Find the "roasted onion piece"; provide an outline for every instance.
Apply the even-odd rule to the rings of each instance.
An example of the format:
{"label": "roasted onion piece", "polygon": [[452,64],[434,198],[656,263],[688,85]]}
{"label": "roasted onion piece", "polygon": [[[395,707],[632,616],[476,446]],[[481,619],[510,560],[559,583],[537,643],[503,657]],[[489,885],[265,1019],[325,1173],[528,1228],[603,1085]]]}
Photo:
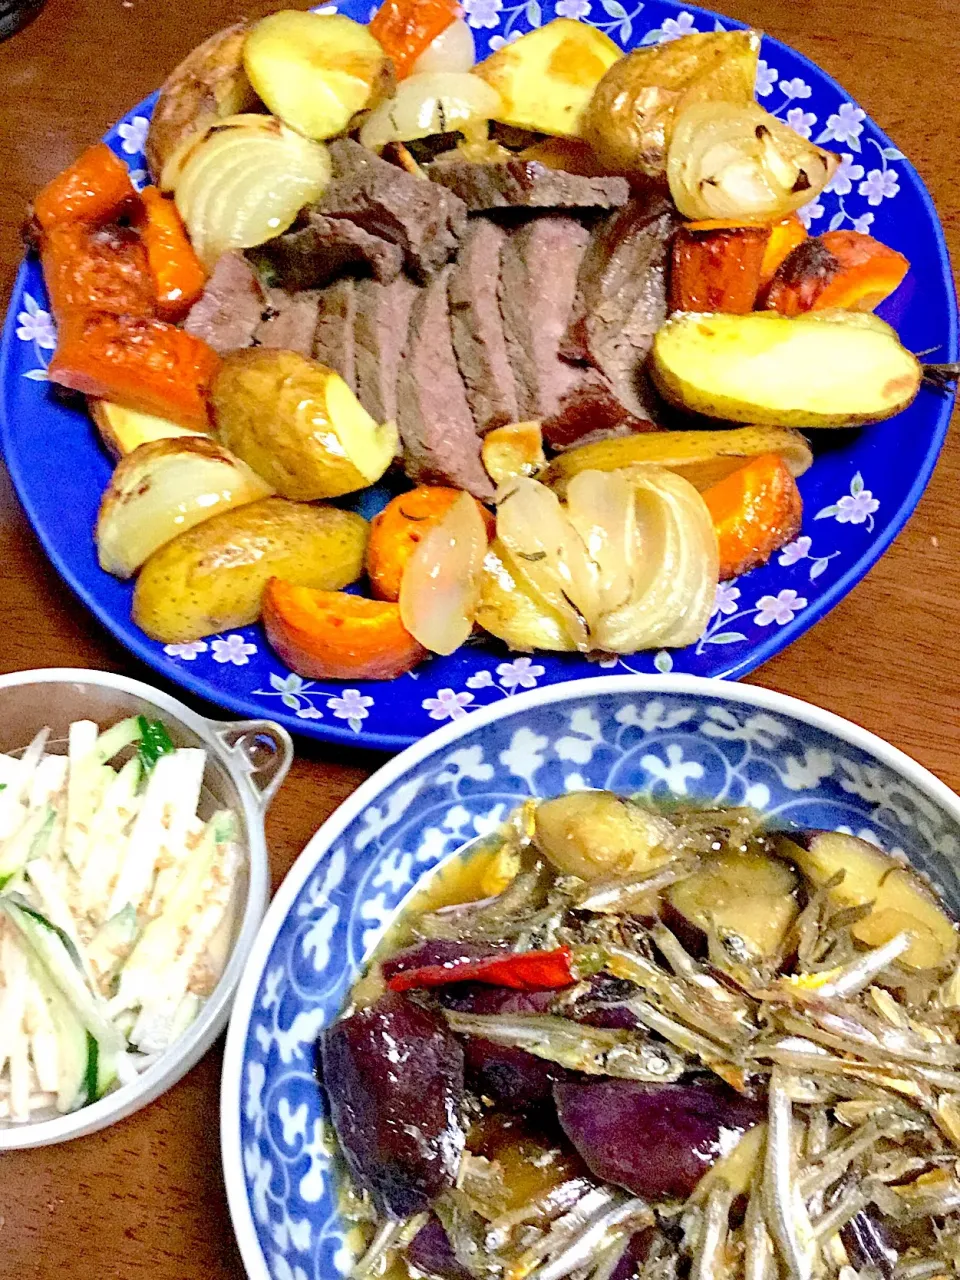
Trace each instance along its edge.
{"label": "roasted onion piece", "polygon": [[500,96],[489,84],[466,71],[438,71],[410,76],[401,82],[394,97],[383,102],[368,115],[360,131],[360,141],[369,148],[379,150],[389,142],[421,139],[433,135],[457,131],[475,135],[478,125],[483,127],[500,109]]}
{"label": "roasted onion piece", "polygon": [[830,181],[840,162],[839,155],[821,149],[756,104],[740,105],[702,101],[687,108],[675,121],[667,159],[667,173],[671,194],[680,212],[689,219],[778,219],[812,201]]}

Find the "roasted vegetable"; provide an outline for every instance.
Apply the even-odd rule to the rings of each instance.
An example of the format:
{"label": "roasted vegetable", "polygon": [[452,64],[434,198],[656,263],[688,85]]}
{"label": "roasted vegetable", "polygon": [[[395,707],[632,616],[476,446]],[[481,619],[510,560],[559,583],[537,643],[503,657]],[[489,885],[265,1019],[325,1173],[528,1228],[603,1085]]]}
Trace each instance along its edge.
{"label": "roasted vegetable", "polygon": [[441,72],[412,75],[399,85],[394,95],[380,103],[366,118],[360,130],[359,139],[367,147],[379,151],[388,143],[416,140],[447,132],[458,132],[486,139],[487,123],[499,111],[500,99],[496,91],[481,78],[468,72]]}
{"label": "roasted vegetable", "polygon": [[133,209],[138,201],[137,193],[131,182],[127,167],[105,143],[98,143],[84,151],[78,159],[59,174],[35,197],[32,206],[33,216],[42,232],[48,232],[54,227],[76,222],[97,226],[111,221]]}
{"label": "roasted vegetable", "polygon": [[120,461],[101,500],[95,534],[99,563],[107,571],[123,579],[132,576],[154,551],[188,529],[220,513],[269,496],[274,491],[242,461],[208,438],[199,435],[181,439],[162,439],[143,444]]}
{"label": "roasted vegetable", "polygon": [[808,232],[799,215],[794,211],[771,226],[761,268],[761,286],[768,284],[775,274],[782,262],[807,238]]}
{"label": "roasted vegetable", "polygon": [[401,80],[413,72],[418,58],[425,54],[431,44],[459,18],[460,9],[455,0],[384,0],[369,24],[369,31],[392,62],[397,78]]}
{"label": "roasted vegetable", "polygon": [[569,947],[508,953],[501,947],[435,939],[401,952],[384,962],[382,969],[388,988],[397,991],[436,988],[459,982],[472,982],[523,991],[552,991],[572,986],[575,980],[571,966],[571,953]]}
{"label": "roasted vegetable", "polygon": [[839,154],[824,151],[751,101],[748,105],[706,101],[690,106],[676,116],[668,154],[667,173],[672,197],[683,216],[693,219],[778,219],[812,201],[830,181],[840,162]]}
{"label": "roasted vegetable", "polygon": [[396,604],[368,599],[338,591],[319,590],[274,578],[268,582],[263,599],[263,622],[269,642],[290,669],[310,679],[360,680],[392,679],[410,670],[427,656],[427,652],[404,627]]}
{"label": "roasted vegetable", "polygon": [[367,524],[359,515],[334,508],[292,503],[279,498],[270,498],[225,512],[178,536],[152,555],[142,569],[134,591],[133,619],[148,635],[165,643],[185,643],[222,630],[248,625],[260,616],[264,590],[271,576],[322,590],[337,590],[354,581],[362,571]]}
{"label": "roasted vegetable", "polygon": [[[429,530],[437,525],[460,496],[461,491],[441,486],[423,485],[394,497],[371,523],[366,566],[373,594],[383,601],[399,600],[401,580],[411,555]],[[492,519],[484,508],[477,502],[478,511],[488,525],[488,531],[492,531]]]}
{"label": "roasted vegetable", "polygon": [[[935,968],[955,958],[958,950],[958,936],[955,923],[946,916],[917,874],[868,842],[842,833],[814,832],[799,842],[795,858],[802,871],[817,885],[829,885],[828,894],[839,909],[871,904],[871,912],[852,926],[853,935],[866,946],[879,947],[904,930],[913,935],[910,946],[898,962],[919,969]],[[832,883],[838,871],[844,873],[839,883]]]}
{"label": "roasted vegetable", "polygon": [[517,476],[537,477],[546,466],[541,429],[538,422],[521,422],[497,428],[486,434],[482,443],[481,455],[484,466],[493,481],[499,485]]}
{"label": "roasted vegetable", "polygon": [[567,1070],[555,1063],[536,1056],[520,1048],[495,1043],[480,1036],[469,1036],[464,1042],[465,1067],[472,1086],[508,1110],[524,1115],[537,1108],[549,1107],[552,1103],[554,1085],[564,1082],[570,1074]]}
{"label": "roasted vegetable", "polygon": [[410,1263],[422,1273],[444,1280],[471,1280],[471,1273],[457,1259],[444,1228],[437,1218],[432,1216],[415,1236],[407,1248],[406,1255]]}
{"label": "roasted vegetable", "polygon": [[488,543],[488,531],[477,500],[462,492],[439,519],[428,528],[409,556],[400,583],[399,606],[404,625],[423,646],[435,653],[450,654],[460,647],[472,631],[479,598],[480,578]]}
{"label": "roasted vegetable", "polygon": [[715,314],[677,313],[659,330],[653,345],[651,368],[655,383],[668,402],[707,416],[746,423],[808,427],[849,426],[889,418],[909,405],[919,389],[923,372],[916,358],[901,345],[894,330],[875,317],[841,312],[817,312],[789,319],[769,312],[742,316]]}
{"label": "roasted vegetable", "polygon": [[668,820],[657,816],[647,809],[609,791],[584,791],[556,797],[537,806],[535,836],[538,847],[560,871],[588,880],[604,876],[629,874],[649,869],[669,860],[673,852],[672,840],[676,830]]}
{"label": "roasted vegetable", "polygon": [[254,88],[273,114],[308,138],[323,140],[344,131],[354,116],[388,95],[394,79],[391,63],[370,29],[340,14],[288,10],[277,11],[258,21],[246,38],[243,55],[245,69]]}
{"label": "roasted vegetable", "polygon": [[692,104],[707,104],[709,109],[722,102],[742,106],[752,102],[761,37],[754,30],[694,34],[679,39],[635,50],[620,58],[599,82],[586,115],[584,134],[609,172],[662,177],[676,117]]}
{"label": "roasted vegetable", "polygon": [[684,224],[674,236],[671,261],[669,305],[671,311],[725,312],[743,314],[753,310],[759,288],[762,264],[771,229],[765,226],[733,226],[704,222]]}
{"label": "roasted vegetable", "polygon": [[139,226],[140,235],[146,252],[157,308],[161,318],[173,321],[182,319],[203,290],[206,274],[189,240],[174,203],[162,195],[156,187],[148,186],[141,193],[144,215]]}
{"label": "roasted vegetable", "polygon": [[342,378],[324,365],[291,351],[259,347],[228,353],[211,388],[211,397],[218,439],[261,475],[284,497],[304,501],[335,497],[368,487],[382,477],[397,451],[398,437],[394,422],[379,426],[367,413]]}
{"label": "roasted vegetable", "polygon": [[[453,1186],[465,1137],[458,1115],[464,1088],[463,1052],[442,1021],[398,993],[389,993],[374,1005],[326,1028],[321,1039],[323,1076],[330,1104],[332,1121],[352,1174],[372,1195],[379,1209],[399,1219],[425,1210],[440,1192]],[[397,1045],[404,1046],[402,1057],[397,1055]]]}
{"label": "roasted vegetable", "polygon": [[480,597],[476,613],[476,623],[493,636],[504,641],[513,650],[527,652],[540,649],[561,652],[575,650],[576,645],[567,628],[562,614],[548,605],[531,587],[513,565],[512,557],[500,541],[494,540],[486,553],[480,580]]}
{"label": "roasted vegetable", "polygon": [[505,124],[553,135],[576,137],[582,133],[585,115],[595,89],[609,68],[621,58],[621,51],[611,39],[596,28],[573,19],[557,18],[505,45],[476,66],[475,72],[497,91],[501,102],[495,119]]}
{"label": "roasted vegetable", "polygon": [[536,161],[548,167],[583,176],[592,177],[603,176],[605,171],[589,143],[579,138],[547,137],[523,149],[519,154],[519,159],[526,161]]}
{"label": "roasted vegetable", "polygon": [[108,313],[120,317],[153,317],[156,312],[156,300],[146,253],[139,237],[131,229],[118,227],[96,228],[80,221],[55,225],[42,237],[41,264],[53,314],[61,326],[92,312]]}
{"label": "roasted vegetable", "polygon": [[193,429],[182,427],[168,420],[132,410],[107,400],[91,399],[87,404],[92,418],[108,451],[116,458],[120,458],[132,452],[141,445],[154,441],[168,439],[181,439],[204,434]]}
{"label": "roasted vegetable", "polygon": [[802,499],[790,470],[778,455],[766,454],[754,459],[705,491],[703,495],[717,534],[720,557],[720,581],[738,576],[766,562],[772,554],[799,535],[802,517]]}
{"label": "roasted vegetable", "polygon": [[799,910],[796,896],[797,878],[787,863],[770,857],[758,851],[747,849],[741,852],[729,851],[711,861],[701,870],[671,886],[666,893],[666,900],[688,925],[693,925],[704,936],[711,928],[743,938],[753,954],[765,959],[776,959],[785,937]]}
{"label": "roasted vegetable", "polygon": [[256,246],[287,230],[302,207],[317,200],[330,179],[331,167],[327,149],[270,116],[250,114],[233,116],[208,129],[192,146],[182,165],[175,188],[176,204],[199,258],[209,270],[226,250]]}
{"label": "roasted vegetable", "polygon": [[217,122],[255,108],[257,99],[243,68],[243,48],[249,26],[242,21],[218,32],[195,49],[176,67],[164,84],[152,114],[145,149],[151,176],[163,192],[175,189],[183,162],[190,149],[191,143]]}
{"label": "roasted vegetable", "polygon": [[[459,15],[437,35],[429,43],[416,58],[411,67],[411,74],[431,74],[437,72],[464,72],[472,69],[476,61],[476,50],[472,29],[458,6],[456,6]],[[427,7],[418,0],[413,0],[413,6],[418,14]],[[403,78],[397,68],[396,58],[388,52],[398,77]],[[438,0],[441,5],[446,1]]]}
{"label": "roasted vegetable", "polygon": [[869,236],[855,231],[838,230],[801,242],[780,265],[765,294],[764,306],[785,315],[795,315],[815,309],[840,308],[863,312],[872,311],[901,284],[910,266],[905,257]]}
{"label": "roasted vegetable", "polygon": [[630,1081],[606,1080],[556,1085],[555,1090],[559,1119],[564,1131],[595,1176],[651,1200],[686,1199],[731,1139],[762,1122],[765,1112],[764,1106],[720,1086],[677,1084],[649,1085]]}
{"label": "roasted vegetable", "polygon": [[208,390],[221,359],[205,342],[163,321],[93,312],[71,317],[59,327],[57,348],[47,372],[50,380],[85,394],[105,398],[140,412],[155,415],[202,432],[209,429]]}
{"label": "roasted vegetable", "polygon": [[702,492],[742,466],[750,458],[773,452],[780,455],[794,476],[802,475],[812,463],[812,454],[806,441],[797,431],[786,428],[747,426],[735,429],[707,431],[691,430],[648,433],[597,442],[566,452],[552,461],[543,479],[563,496],[574,475],[586,470],[617,470],[637,464],[657,465],[681,475]]}

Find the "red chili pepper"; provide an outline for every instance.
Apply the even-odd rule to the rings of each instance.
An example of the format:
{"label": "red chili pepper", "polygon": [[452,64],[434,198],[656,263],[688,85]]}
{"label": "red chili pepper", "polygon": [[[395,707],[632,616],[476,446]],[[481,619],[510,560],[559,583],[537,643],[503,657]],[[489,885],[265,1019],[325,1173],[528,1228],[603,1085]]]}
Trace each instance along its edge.
{"label": "red chili pepper", "polygon": [[503,954],[499,956],[476,960],[467,959],[440,964],[427,965],[400,972],[388,980],[387,987],[398,992],[417,988],[436,987],[458,982],[471,981],[528,991],[560,989],[569,986],[575,981],[570,964],[571,952],[567,946],[555,949]]}

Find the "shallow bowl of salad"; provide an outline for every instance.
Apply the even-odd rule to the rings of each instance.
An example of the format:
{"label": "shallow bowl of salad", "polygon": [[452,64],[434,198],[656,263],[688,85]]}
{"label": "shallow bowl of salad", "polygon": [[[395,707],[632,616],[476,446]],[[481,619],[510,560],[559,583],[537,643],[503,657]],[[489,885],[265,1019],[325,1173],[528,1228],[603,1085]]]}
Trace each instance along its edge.
{"label": "shallow bowl of salad", "polygon": [[[887,743],[818,708],[762,688],[670,675],[602,678],[530,692],[441,729],[385,765],[317,832],[272,903],[238,991],[224,1059],[221,1129],[224,1170],[235,1230],[251,1280],[280,1275],[627,1277],[711,1272],[710,1253],[744,1247],[743,1217],[724,1198],[754,1188],[767,1203],[793,1204],[790,1134],[823,1132],[830,1163],[809,1156],[830,1197],[802,1207],[822,1231],[799,1237],[805,1250],[833,1238],[861,1263],[849,1224],[861,1210],[886,1233],[906,1194],[954,1192],[954,1181],[924,1171],[955,1164],[949,1119],[933,1117],[956,1077],[929,1062],[956,1062],[960,801],[943,783]],[[847,1136],[865,1161],[871,1194],[893,1166],[921,1176],[864,1209],[847,1183]],[[909,1275],[944,1199],[932,1199],[909,1221],[922,1235],[894,1244]],[[769,1231],[779,1259],[798,1243],[774,1216]],[[893,1127],[861,1130],[877,1110]],[[923,1061],[924,1089],[903,1078]],[[768,1244],[755,1211],[753,1240]],[[904,1165],[905,1124],[915,1145]],[[738,1159],[706,1174],[731,1149]],[[768,1160],[757,1161],[766,1122]]]}
{"label": "shallow bowl of salad", "polygon": [[220,722],[206,719],[162,691],[110,672],[50,668],[0,677],[0,1008],[0,1150],[41,1146],[92,1133],[133,1113],[176,1083],[204,1054],[223,1027],[267,903],[270,884],[263,815],[292,762],[292,746],[285,730],[269,721]]}

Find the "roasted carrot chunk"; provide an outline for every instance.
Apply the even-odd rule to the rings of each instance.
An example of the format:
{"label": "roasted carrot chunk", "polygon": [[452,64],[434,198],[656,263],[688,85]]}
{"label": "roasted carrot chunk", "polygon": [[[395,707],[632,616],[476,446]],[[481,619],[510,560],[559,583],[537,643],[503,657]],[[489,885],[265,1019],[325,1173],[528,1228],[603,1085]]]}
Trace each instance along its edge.
{"label": "roasted carrot chunk", "polygon": [[720,555],[720,580],[733,578],[766,562],[774,552],[795,538],[799,532],[802,515],[802,500],[794,478],[783,460],[777,454],[766,454],[755,458],[705,491],[703,497],[711,514],[718,539]]}
{"label": "roasted carrot chunk", "polygon": [[[396,497],[372,520],[367,550],[367,571],[373,592],[380,600],[395,601],[399,599],[401,580],[409,558],[426,533],[438,523],[461,496],[461,490],[446,487],[423,485]],[[493,516],[478,503],[478,507],[487,524],[489,536],[493,537]]]}
{"label": "roasted carrot chunk", "polygon": [[263,619],[268,639],[282,660],[295,672],[313,679],[362,680],[391,679],[408,671],[428,654],[402,624],[398,603],[372,600],[342,592],[317,590],[273,578],[268,581],[263,600]]}
{"label": "roasted carrot chunk", "polygon": [[761,267],[761,287],[767,284],[773,277],[781,264],[795,248],[806,240],[808,235],[806,228],[797,213],[794,212],[772,226]]}
{"label": "roasted carrot chunk", "polygon": [[898,252],[860,232],[839,230],[805,241],[795,249],[781,265],[766,291],[764,306],[790,316],[817,309],[840,308],[864,312],[873,310],[901,284],[909,268],[909,261]]}
{"label": "roasted carrot chunk", "polygon": [[207,395],[209,385],[221,362],[219,356],[203,341],[161,320],[99,312],[69,313],[59,329],[58,345],[47,374],[52,381],[90,395],[107,399],[131,409],[162,417],[182,426],[209,430]]}
{"label": "roasted carrot chunk", "polygon": [[721,312],[745,314],[753,310],[759,287],[761,266],[770,231],[768,226],[748,225],[729,227],[695,223],[682,226],[675,235],[672,250],[669,303],[672,310]]}
{"label": "roasted carrot chunk", "polygon": [[71,165],[54,178],[37,196],[33,203],[33,214],[42,231],[47,232],[54,226],[79,221],[95,224],[104,224],[135,206],[138,198],[125,165],[103,142],[89,148]]}
{"label": "roasted carrot chunk", "polygon": [[398,79],[409,75],[418,57],[461,14],[457,0],[385,0],[369,24],[369,30],[391,59]]}
{"label": "roasted carrot chunk", "polygon": [[72,315],[92,311],[139,317],[155,315],[155,297],[144,247],[134,230],[113,226],[98,229],[82,222],[56,224],[42,237],[41,262],[53,313],[61,325]]}
{"label": "roasted carrot chunk", "polygon": [[173,200],[164,197],[156,187],[149,186],[142,191],[143,215],[139,227],[147,257],[158,309],[162,318],[172,321],[181,320],[202,292],[206,279],[206,273],[191,244]]}

